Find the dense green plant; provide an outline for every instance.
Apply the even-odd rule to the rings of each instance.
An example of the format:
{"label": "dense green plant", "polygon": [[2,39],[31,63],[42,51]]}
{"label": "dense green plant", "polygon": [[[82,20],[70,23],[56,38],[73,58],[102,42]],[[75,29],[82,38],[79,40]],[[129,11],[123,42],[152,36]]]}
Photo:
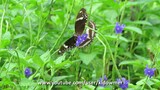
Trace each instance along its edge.
{"label": "dense green plant", "polygon": [[[15,90],[41,90],[45,89],[49,90],[54,89],[76,89],[95,90],[93,89],[102,90],[112,90],[121,88],[127,86],[127,89],[141,90],[156,90],[160,89],[160,48],[160,0],[1,0],[0,3],[0,89]],[[68,51],[61,55],[57,54],[58,50],[65,40],[66,40],[74,34],[74,26],[77,13],[82,8],[86,8],[89,19],[95,22],[97,28],[96,32],[96,36],[90,45],[82,49],[76,48]],[[98,83],[103,81],[114,82],[125,81],[120,84],[110,84]],[[124,27],[118,26],[122,31],[115,31],[119,24],[125,25]],[[117,22],[120,23],[116,25]]]}

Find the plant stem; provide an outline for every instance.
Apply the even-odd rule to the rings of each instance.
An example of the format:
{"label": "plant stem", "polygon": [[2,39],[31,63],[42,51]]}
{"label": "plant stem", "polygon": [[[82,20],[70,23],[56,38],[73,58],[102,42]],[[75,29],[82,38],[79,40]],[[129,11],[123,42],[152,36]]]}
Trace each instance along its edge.
{"label": "plant stem", "polygon": [[146,79],[142,87],[141,90],[144,90],[144,87],[146,83],[145,82],[147,82],[148,78],[147,76]]}
{"label": "plant stem", "polygon": [[117,67],[116,62],[111,49],[109,44],[107,40],[106,39],[106,44],[109,50],[112,60],[114,68],[115,68],[119,78],[121,78],[121,75]]}
{"label": "plant stem", "polygon": [[[38,27],[38,33],[36,37],[35,45],[37,46],[40,40],[39,39],[41,31],[42,32],[45,25],[47,21],[50,16],[50,14],[52,10],[52,8],[54,4],[53,5],[54,1],[55,0],[51,0],[51,1],[48,14],[44,21],[41,21],[44,19],[40,18],[40,19]],[[42,15],[41,17],[43,17]],[[42,13],[43,13],[43,12],[42,11]]]}
{"label": "plant stem", "polygon": [[106,46],[101,39],[97,36],[96,36],[99,41],[101,42],[104,47],[103,60],[103,67],[102,72],[102,76],[104,76],[105,70],[106,59],[105,61],[106,54],[106,48],[107,50]]}
{"label": "plant stem", "polygon": [[99,30],[95,31],[97,30],[92,30],[96,32],[101,36],[103,36],[101,37],[105,40],[106,44],[107,48],[108,47],[112,60],[114,68],[115,68],[119,78],[121,78],[121,75],[116,65],[115,59],[113,55],[112,51],[108,42],[100,32],[97,31]]}
{"label": "plant stem", "polygon": [[1,42],[2,38],[1,40],[2,34],[2,26],[4,18],[5,13],[5,9],[4,9],[1,20],[0,25],[0,48],[1,46]]}
{"label": "plant stem", "polygon": [[[114,59],[115,57],[115,63],[116,65],[117,58],[117,54],[118,50],[117,49],[119,44],[119,40],[120,34],[118,34],[117,37],[115,48]],[[113,74],[112,72],[113,81],[115,76],[114,74],[116,74],[114,72],[114,67],[112,70]]]}

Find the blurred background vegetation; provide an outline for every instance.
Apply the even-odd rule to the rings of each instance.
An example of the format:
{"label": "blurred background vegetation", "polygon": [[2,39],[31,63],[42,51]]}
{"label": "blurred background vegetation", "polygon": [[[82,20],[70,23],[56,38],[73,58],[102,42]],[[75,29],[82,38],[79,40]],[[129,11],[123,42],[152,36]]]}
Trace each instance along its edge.
{"label": "blurred background vegetation", "polygon": [[[107,85],[104,87],[100,87],[96,85],[41,85],[37,83],[44,82],[72,81],[96,81],[103,76],[106,75],[109,81],[115,81],[119,77],[113,61],[115,61],[119,73],[120,71],[120,76],[124,77],[130,81],[128,89],[137,90],[141,89],[150,90],[158,90],[160,85],[160,46],[160,0],[1,0],[0,3],[0,89],[3,90],[41,90],[64,90],[75,90],[79,89],[86,90],[111,90],[120,89],[118,85]],[[95,22],[97,29],[97,34],[90,46],[80,49],[76,48],[68,51],[62,55],[58,55],[57,51],[66,40],[74,34],[74,26],[77,14],[81,8],[85,8],[89,17],[89,19]],[[156,68],[154,77],[148,79],[144,74],[144,70],[147,64],[150,67]],[[120,35],[115,34],[114,28],[115,30],[116,21],[126,26],[122,34]],[[26,77],[24,72],[26,68],[30,68],[32,73],[31,77]]]}

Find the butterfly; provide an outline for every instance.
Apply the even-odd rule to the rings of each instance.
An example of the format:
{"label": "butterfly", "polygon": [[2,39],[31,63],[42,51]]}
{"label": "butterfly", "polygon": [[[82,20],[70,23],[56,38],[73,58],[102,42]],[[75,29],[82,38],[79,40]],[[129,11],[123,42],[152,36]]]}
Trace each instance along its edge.
{"label": "butterfly", "polygon": [[[96,30],[96,27],[94,22],[92,21],[88,21],[88,25],[87,22],[88,16],[86,12],[86,9],[82,8],[82,10],[81,8],[76,18],[75,25],[75,33],[72,37],[65,41],[65,42],[60,48],[58,52],[60,54],[64,53],[66,50],[71,49],[75,47],[81,48],[86,46],[91,43],[91,42],[93,39],[95,35],[95,32],[92,30]],[[83,34],[86,24],[87,24],[89,28],[86,29],[86,35],[88,35],[84,37],[87,38],[77,46],[77,40],[78,42],[80,36]]]}

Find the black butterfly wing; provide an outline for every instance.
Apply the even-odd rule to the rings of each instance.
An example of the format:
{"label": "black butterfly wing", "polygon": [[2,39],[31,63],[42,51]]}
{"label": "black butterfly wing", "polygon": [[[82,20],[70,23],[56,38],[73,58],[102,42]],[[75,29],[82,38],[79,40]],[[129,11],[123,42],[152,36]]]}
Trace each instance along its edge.
{"label": "black butterfly wing", "polygon": [[[65,52],[66,50],[76,47],[76,44],[77,36],[82,35],[83,31],[84,31],[87,20],[88,17],[85,9],[83,7],[79,12],[76,18],[75,27],[75,35],[70,38],[65,42],[63,46],[62,45],[58,52],[60,54]],[[95,26],[94,22],[90,21],[88,24],[89,27],[91,27],[87,29],[86,32],[88,35],[87,39],[81,44],[80,44],[79,48],[84,47],[90,44],[93,39],[95,35],[95,32],[92,30],[96,30],[96,26]]]}
{"label": "black butterfly wing", "polygon": [[85,24],[87,21],[87,17],[88,17],[85,9],[83,7],[79,12],[76,18],[75,27],[75,33],[77,36],[82,34],[85,28]]}
{"label": "black butterfly wing", "polygon": [[73,36],[67,40],[63,45],[63,47],[62,45],[58,52],[59,54],[63,53],[67,50],[75,47],[76,39],[77,41],[77,36]]}
{"label": "black butterfly wing", "polygon": [[87,28],[86,33],[87,35],[88,33],[87,39],[81,44],[80,44],[79,48],[85,47],[85,46],[89,45],[92,41],[95,35],[95,31],[92,30],[96,30],[96,26],[94,22],[90,21],[89,23],[88,21],[88,26],[91,28]]}
{"label": "black butterfly wing", "polygon": [[79,12],[76,18],[75,27],[75,35],[70,38],[66,41],[65,42],[63,46],[62,45],[58,52],[59,54],[63,53],[67,50],[75,47],[76,42],[77,38],[77,36],[82,34],[85,28],[85,24],[87,21],[87,17],[88,17],[85,9],[83,7]]}

